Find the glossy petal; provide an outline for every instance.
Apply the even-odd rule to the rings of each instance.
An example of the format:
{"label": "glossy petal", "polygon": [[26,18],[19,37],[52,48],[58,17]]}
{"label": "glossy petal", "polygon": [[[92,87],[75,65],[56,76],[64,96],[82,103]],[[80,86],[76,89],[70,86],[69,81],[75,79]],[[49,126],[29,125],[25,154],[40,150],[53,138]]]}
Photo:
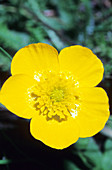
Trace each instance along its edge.
{"label": "glossy petal", "polygon": [[56,70],[56,72],[59,68],[58,59],[58,53],[56,49],[51,46],[47,44],[42,43],[38,43],[36,44],[31,44],[19,50],[15,55],[12,61],[11,66],[11,71],[12,75],[17,74],[28,74],[32,76],[34,76],[36,72],[46,70]]}
{"label": "glossy petal", "polygon": [[74,45],[76,46],[73,46],[65,48],[60,52],[59,57],[60,69],[63,71],[69,71],[73,73],[75,78],[79,81],[79,86],[82,87],[91,87],[95,86],[102,80],[103,76],[104,69],[103,66],[102,62],[98,59],[96,55],[89,49],[85,47],[83,47],[79,45]]}
{"label": "glossy petal", "polygon": [[107,121],[109,117],[109,109],[108,98],[106,92],[101,88],[97,88],[98,87],[94,88],[81,88],[79,89],[80,99],[80,109],[78,115],[76,116],[76,120],[77,120],[80,126],[80,137],[90,137],[94,135],[104,128],[105,124]]}
{"label": "glossy petal", "polygon": [[2,87],[0,95],[1,96],[0,99],[2,104],[8,109],[15,114],[21,117],[25,118],[29,118],[33,117],[34,113],[34,111],[30,106],[27,100],[28,96],[28,92],[27,89],[35,85],[36,84],[36,80],[32,79],[30,76],[24,75],[15,75],[13,76],[12,76],[6,81]]}
{"label": "glossy petal", "polygon": [[66,121],[59,122],[55,120],[47,121],[45,117],[41,115],[33,117],[31,121],[30,128],[31,134],[37,139],[41,141],[45,144],[53,148],[60,149],[66,148],[67,147],[74,143],[78,140],[79,136],[79,127],[76,121],[72,118],[70,118]]}

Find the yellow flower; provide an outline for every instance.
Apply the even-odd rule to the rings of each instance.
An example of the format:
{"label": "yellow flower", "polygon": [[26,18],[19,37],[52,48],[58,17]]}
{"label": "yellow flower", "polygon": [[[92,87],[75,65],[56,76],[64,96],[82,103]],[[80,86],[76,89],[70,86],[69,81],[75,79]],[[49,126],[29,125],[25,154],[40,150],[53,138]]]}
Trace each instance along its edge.
{"label": "yellow flower", "polygon": [[51,46],[43,43],[29,45],[19,50],[15,55],[12,61],[11,66],[11,71],[12,75],[4,84],[2,88],[0,97],[1,103],[7,107],[10,111],[19,116],[24,118],[31,119],[30,126],[30,130],[32,135],[37,139],[41,141],[45,144],[53,148],[60,149],[66,148],[77,141],[79,137],[81,138],[90,137],[94,135],[104,128],[105,124],[109,117],[109,109],[108,98],[106,92],[101,88],[95,87],[102,79],[104,70],[102,62],[98,59],[96,55],[88,48],[77,45],[65,48],[58,54],[57,50]]}

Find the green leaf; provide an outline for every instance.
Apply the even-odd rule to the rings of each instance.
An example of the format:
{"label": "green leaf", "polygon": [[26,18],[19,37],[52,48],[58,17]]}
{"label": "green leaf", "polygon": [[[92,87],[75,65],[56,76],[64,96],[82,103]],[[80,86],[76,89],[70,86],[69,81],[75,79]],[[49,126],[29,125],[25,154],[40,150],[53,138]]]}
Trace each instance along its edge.
{"label": "green leaf", "polygon": [[46,29],[46,31],[52,42],[55,46],[57,49],[62,50],[60,49],[64,48],[64,44],[56,34],[53,30],[50,30]]}
{"label": "green leaf", "polygon": [[25,33],[21,33],[16,31],[9,30],[6,25],[2,24],[0,24],[0,43],[4,45],[5,48],[10,48],[16,50],[17,50],[22,47],[23,47],[28,44],[29,40],[29,36]]}
{"label": "green leaf", "polygon": [[87,149],[84,153],[84,155],[88,160],[92,165],[93,163],[94,168],[97,168],[95,167],[100,168],[101,165],[102,155],[101,151],[100,151],[98,146],[93,138],[90,138]]}
{"label": "green leaf", "polygon": [[11,160],[5,159],[1,160],[0,161],[0,165],[5,165],[11,163]]}
{"label": "green leaf", "polygon": [[10,69],[11,60],[4,54],[1,52],[0,53],[0,69],[3,71],[9,71]]}
{"label": "green leaf", "polygon": [[75,148],[79,150],[84,149],[86,149],[88,145],[89,141],[89,138],[80,138],[74,145]]}
{"label": "green leaf", "polygon": [[26,2],[26,7],[27,7],[32,10],[34,15],[38,17],[36,18],[40,21],[38,22],[42,22],[42,24],[52,28],[52,29],[59,30],[63,28],[63,26],[62,21],[61,23],[58,17],[53,17],[51,18],[47,17],[42,13],[40,5],[38,2],[39,1],[33,0],[28,0],[27,4]]}
{"label": "green leaf", "polygon": [[46,34],[43,29],[42,27],[38,27],[34,28],[32,27],[28,27],[27,29],[31,35],[32,38],[30,39],[32,39],[36,42],[39,41],[40,42],[44,41]]}
{"label": "green leaf", "polygon": [[85,165],[86,166],[89,168],[98,169],[100,169],[102,157],[102,154],[98,147],[98,146],[94,140],[93,138],[89,138],[89,141],[87,145],[86,142],[88,141],[85,141],[86,150],[85,151],[81,151],[77,152],[78,155]]}
{"label": "green leaf", "polygon": [[64,163],[64,169],[67,170],[80,170],[74,163],[68,160],[65,160]]}
{"label": "green leaf", "polygon": [[108,170],[106,169],[111,170],[112,168],[112,140],[108,139],[105,144],[105,151],[103,155],[102,162],[102,170]]}
{"label": "green leaf", "polygon": [[110,115],[109,119],[106,124],[106,126],[110,128],[112,131],[112,116]]}

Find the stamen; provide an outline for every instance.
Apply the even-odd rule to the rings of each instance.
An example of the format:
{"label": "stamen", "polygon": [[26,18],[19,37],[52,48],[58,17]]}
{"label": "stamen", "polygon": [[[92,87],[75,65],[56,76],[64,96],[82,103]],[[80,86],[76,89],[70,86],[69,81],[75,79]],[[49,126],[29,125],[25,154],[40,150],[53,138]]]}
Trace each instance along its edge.
{"label": "stamen", "polygon": [[52,119],[53,119],[59,122],[67,120],[68,115],[69,116],[72,116],[74,119],[77,115],[79,104],[78,105],[79,98],[78,93],[77,95],[76,90],[79,85],[78,81],[75,80],[73,76],[69,73],[59,72],[59,73],[51,71],[47,71],[49,72],[42,72],[35,75],[34,77],[37,81],[37,85],[28,89],[28,100],[30,104],[30,105],[37,113],[42,115],[45,116],[48,121]]}

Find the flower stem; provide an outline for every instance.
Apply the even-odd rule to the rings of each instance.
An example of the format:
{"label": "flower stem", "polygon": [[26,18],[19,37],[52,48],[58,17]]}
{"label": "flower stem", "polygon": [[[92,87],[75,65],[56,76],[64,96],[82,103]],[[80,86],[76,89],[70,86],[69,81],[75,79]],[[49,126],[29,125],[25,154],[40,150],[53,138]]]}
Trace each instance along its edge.
{"label": "flower stem", "polygon": [[1,46],[0,49],[11,61],[12,59],[11,55],[9,55]]}

